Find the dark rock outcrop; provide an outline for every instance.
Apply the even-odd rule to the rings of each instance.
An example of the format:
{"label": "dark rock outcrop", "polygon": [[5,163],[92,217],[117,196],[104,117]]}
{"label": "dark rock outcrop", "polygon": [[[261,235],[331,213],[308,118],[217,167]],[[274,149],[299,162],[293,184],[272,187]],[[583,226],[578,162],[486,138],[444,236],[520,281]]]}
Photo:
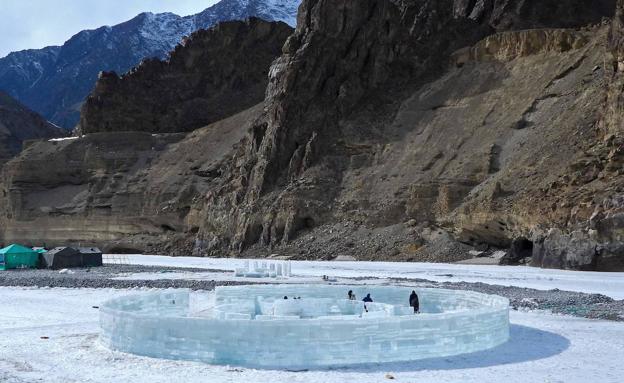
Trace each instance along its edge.
{"label": "dark rock outcrop", "polygon": [[38,115],[4,93],[0,92],[0,166],[20,152],[25,141],[36,139],[47,139],[66,136],[68,133],[48,122]]}
{"label": "dark rock outcrop", "polygon": [[616,0],[601,0],[589,1],[567,0],[454,0],[454,11],[456,16],[469,18],[476,21],[488,23],[498,31],[514,29],[549,28],[555,27],[562,28],[575,28],[585,26],[589,24],[600,22],[602,18],[613,16]]}
{"label": "dark rock outcrop", "polygon": [[95,132],[142,131],[157,133],[190,131],[232,115],[262,101],[268,81],[268,72],[271,64],[281,53],[282,46],[293,29],[281,22],[267,22],[254,17],[245,22],[235,21],[222,23],[212,29],[196,32],[174,51],[168,61],[148,60],[121,77],[114,73],[102,73],[94,89],[88,97],[82,109],[79,131],[84,135]]}
{"label": "dark rock outcrop", "polygon": [[501,257],[499,264],[504,265],[517,265],[525,262],[529,259],[533,257],[534,243],[528,239],[524,237],[520,237],[513,240],[508,251],[505,256]]}

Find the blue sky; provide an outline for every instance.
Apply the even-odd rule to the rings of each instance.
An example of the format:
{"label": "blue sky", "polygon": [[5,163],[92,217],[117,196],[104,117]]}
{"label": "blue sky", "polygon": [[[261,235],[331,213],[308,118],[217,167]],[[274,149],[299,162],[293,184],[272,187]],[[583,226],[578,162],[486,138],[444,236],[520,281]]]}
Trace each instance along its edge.
{"label": "blue sky", "polygon": [[9,52],[26,49],[39,48],[50,45],[61,45],[73,35],[84,29],[92,29],[105,25],[113,25],[127,20],[142,12],[148,11],[155,12],[171,12],[181,15],[187,15],[196,13],[219,1],[217,0],[0,0],[0,57],[5,57]]}

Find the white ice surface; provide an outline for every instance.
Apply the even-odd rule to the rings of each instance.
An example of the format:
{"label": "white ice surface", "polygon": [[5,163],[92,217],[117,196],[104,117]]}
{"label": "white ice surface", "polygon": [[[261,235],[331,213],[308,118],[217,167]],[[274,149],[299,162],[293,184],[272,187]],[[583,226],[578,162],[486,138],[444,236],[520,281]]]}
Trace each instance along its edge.
{"label": "white ice surface", "polygon": [[[543,290],[555,289],[603,294],[618,299],[624,299],[624,273],[583,272],[575,271],[542,269],[525,266],[495,266],[421,263],[361,262],[292,261],[292,274],[300,279],[297,283],[318,280],[321,276],[359,278],[363,277],[424,279],[442,282],[450,281],[481,282],[492,284],[533,288]],[[183,267],[204,268],[233,271],[236,267],[242,267],[244,260],[232,259],[152,256],[146,255],[129,255],[130,263],[171,267]],[[172,273],[158,274],[131,275],[127,279],[172,279]],[[177,277],[221,280],[222,278],[233,279],[225,275],[181,275]]]}
{"label": "white ice surface", "polygon": [[624,323],[590,320],[539,313],[511,313],[511,341],[493,350],[464,356],[386,365],[372,365],[366,368],[300,372],[243,369],[239,370],[221,366],[212,366],[197,362],[171,361],[141,357],[110,351],[97,343],[98,325],[98,310],[91,307],[113,297],[124,295],[130,292],[121,290],[0,288],[0,382],[7,383],[42,382],[131,382],[135,383],[208,382],[304,382],[315,383],[352,382],[388,382],[385,376],[388,372],[399,382],[552,382],[580,383],[595,382],[612,383],[621,382],[624,369],[621,359],[624,354]]}

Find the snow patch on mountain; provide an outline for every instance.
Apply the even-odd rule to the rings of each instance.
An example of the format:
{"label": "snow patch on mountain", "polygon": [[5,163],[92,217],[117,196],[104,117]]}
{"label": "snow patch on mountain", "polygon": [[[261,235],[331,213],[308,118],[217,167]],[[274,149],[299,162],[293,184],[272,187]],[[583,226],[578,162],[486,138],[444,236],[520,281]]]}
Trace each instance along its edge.
{"label": "snow patch on mountain", "polygon": [[138,29],[139,34],[146,42],[159,45],[159,49],[166,47],[170,49],[179,43],[182,36],[187,35],[198,29],[192,18],[183,18],[172,13],[163,13],[159,14],[145,13],[141,24]]}
{"label": "snow patch on mountain", "polygon": [[275,21],[282,21],[288,24],[293,27],[296,27],[296,23],[297,11],[301,1],[299,0],[267,0],[259,6],[263,14],[271,15]]}

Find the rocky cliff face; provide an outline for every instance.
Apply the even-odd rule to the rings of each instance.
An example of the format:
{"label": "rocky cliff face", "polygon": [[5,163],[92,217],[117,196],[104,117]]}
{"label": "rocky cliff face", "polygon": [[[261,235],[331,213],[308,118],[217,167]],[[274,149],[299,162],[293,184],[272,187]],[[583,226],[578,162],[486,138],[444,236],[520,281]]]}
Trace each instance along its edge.
{"label": "rocky cliff face", "polygon": [[209,30],[203,30],[195,33],[171,53],[170,59],[162,61],[156,59],[145,61],[138,67],[120,77],[114,73],[103,72],[94,89],[88,97],[82,109],[80,128],[81,133],[125,131],[144,131],[156,133],[190,131],[232,115],[258,103],[263,99],[268,80],[268,71],[272,61],[281,54],[281,48],[293,29],[283,23],[272,23],[253,18],[245,22],[225,22]]}
{"label": "rocky cliff face", "polygon": [[[377,1],[307,0],[301,6],[295,32],[286,40],[281,57],[272,64],[264,103],[186,135],[145,135],[141,151],[114,148],[123,136],[99,132],[63,145],[33,147],[7,166],[4,175],[3,223],[5,240],[67,240],[70,235],[58,228],[70,228],[72,239],[96,237],[109,244],[152,252],[204,255],[265,255],[272,252],[313,259],[348,254],[361,259],[451,261],[466,257],[467,249],[510,248],[519,256],[530,254],[536,266],[609,270],[623,269],[619,211],[623,182],[619,138],[621,127],[620,11],[611,25],[602,18],[614,18],[615,1],[521,1],[381,0]],[[56,174],[37,174],[34,168],[55,157],[76,167]],[[32,221],[47,229],[34,233]],[[111,124],[129,116],[124,111]]]}
{"label": "rocky cliff face", "polygon": [[40,116],[25,107],[5,93],[0,92],[0,167],[7,161],[18,154],[22,149],[24,142],[28,140],[41,139],[46,139],[65,136],[66,132],[46,121]]}
{"label": "rocky cliff face", "polygon": [[[285,47],[285,55],[274,65],[267,95],[268,112],[247,138],[246,150],[239,153],[242,165],[223,173],[233,175],[228,184],[206,200],[199,245],[207,254],[226,246],[240,250],[254,245],[287,247],[294,238],[318,256],[328,244],[322,239],[336,230],[330,223],[355,221],[355,227],[380,228],[407,222],[445,228],[466,244],[507,247],[514,239],[526,235],[537,241],[535,264],[558,267],[601,268],[594,252],[590,262],[573,258],[540,263],[540,258],[562,258],[553,247],[542,251],[538,243],[549,234],[541,228],[573,228],[576,221],[589,220],[594,204],[578,206],[601,187],[599,182],[581,191],[565,190],[566,206],[555,206],[561,195],[556,191],[549,200],[536,202],[554,179],[569,177],[570,186],[592,182],[600,173],[582,161],[587,146],[569,137],[590,137],[591,143],[597,140],[595,128],[603,107],[604,75],[601,67],[604,57],[605,28],[595,27],[588,32],[558,29],[519,31],[515,29],[581,26],[613,14],[614,2],[595,3],[589,2],[471,2],[474,8],[460,2],[413,1],[364,4],[308,0],[299,12],[298,28]],[[357,250],[358,236],[339,229],[333,239],[345,246],[331,246],[332,250],[359,254],[369,258],[401,257],[415,260],[436,244],[416,228],[392,238],[394,242]],[[492,35],[477,43],[478,39],[497,30],[514,30]],[[563,18],[548,9],[567,9]],[[580,19],[570,10],[584,10]],[[457,66],[445,74],[449,62]],[[300,242],[305,233],[311,241]]]}
{"label": "rocky cliff face", "polygon": [[170,13],[157,14],[143,13],[128,21],[114,26],[106,26],[93,30],[80,31],[60,47],[48,47],[38,50],[30,50],[12,53],[0,60],[0,89],[7,93],[57,125],[72,130],[78,122],[82,103],[93,87],[100,71],[123,73],[137,65],[144,59],[154,58],[165,59],[167,55],[183,38],[198,30],[212,27],[221,21],[240,20],[255,16],[266,20],[293,23],[300,0],[223,0],[197,14],[183,17]]}

